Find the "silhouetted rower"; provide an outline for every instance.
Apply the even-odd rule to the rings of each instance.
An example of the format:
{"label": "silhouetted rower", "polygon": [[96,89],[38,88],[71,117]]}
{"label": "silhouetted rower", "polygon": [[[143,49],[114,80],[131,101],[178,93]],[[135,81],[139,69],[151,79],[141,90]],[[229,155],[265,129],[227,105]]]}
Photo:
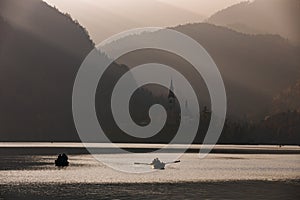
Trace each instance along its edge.
{"label": "silhouetted rower", "polygon": [[68,166],[69,164],[68,160],[68,156],[64,153],[63,154],[59,154],[57,159],[55,161],[55,166]]}

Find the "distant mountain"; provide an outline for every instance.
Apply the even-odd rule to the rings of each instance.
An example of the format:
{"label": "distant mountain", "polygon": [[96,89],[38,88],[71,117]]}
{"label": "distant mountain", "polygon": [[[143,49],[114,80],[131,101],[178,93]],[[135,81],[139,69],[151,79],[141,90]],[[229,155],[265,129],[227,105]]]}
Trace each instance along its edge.
{"label": "distant mountain", "polygon": [[[94,48],[94,44],[90,38],[87,32],[78,22],[73,20],[69,15],[60,13],[57,9],[50,6],[40,0],[0,0],[0,141],[80,141],[74,125],[72,113],[72,94],[74,81],[78,70],[82,62],[89,52]],[[112,63],[101,80],[96,95],[96,111],[104,129],[110,132],[118,133],[119,129],[113,129],[110,127],[115,127],[110,109],[110,101],[111,91],[121,75],[128,71],[128,67],[123,65]],[[135,84],[133,78],[130,84]],[[105,55],[98,53],[106,59]],[[141,95],[146,94],[142,91]],[[151,99],[151,95],[147,96]]]}
{"label": "distant mountain", "polygon": [[84,28],[67,16],[59,12],[45,3],[39,0],[0,0],[0,141],[15,141],[30,140],[39,141],[44,140],[48,141],[55,140],[76,140],[78,137],[73,123],[72,116],[71,102],[73,82],[78,69],[85,56],[93,49],[94,45]]}
{"label": "distant mountain", "polygon": [[286,89],[284,89],[281,93],[274,97],[272,104],[272,108],[271,113],[274,114],[282,112],[293,111],[298,111],[300,114],[300,80],[298,80],[295,84],[291,86]]}
{"label": "distant mountain", "polygon": [[207,24],[191,24],[177,27],[174,29],[190,36],[201,44],[210,54],[219,68],[225,82],[228,98],[228,105],[229,113],[241,117],[242,115],[257,119],[266,114],[266,112],[270,107],[270,103],[275,95],[299,79],[300,75],[300,48],[289,44],[287,41],[278,36],[268,35],[250,35],[244,34],[221,27]]}
{"label": "distant mountain", "polygon": [[206,18],[198,13],[190,11],[179,6],[171,5],[159,0],[100,0],[86,0],[82,1],[74,0],[44,0],[47,2],[57,7],[60,11],[69,13],[89,30],[91,36],[96,43],[98,43],[117,33],[133,28],[148,27],[158,27],[175,26],[179,24],[184,24],[188,22],[199,22]]}
{"label": "distant mountain", "polygon": [[[56,9],[39,0],[0,0],[0,141],[79,141],[72,118],[72,92],[74,80],[79,67],[85,57],[94,47],[86,30],[69,16],[61,13]],[[220,70],[224,80],[228,99],[228,116],[240,119],[246,117],[249,121],[262,119],[272,108],[272,98],[300,79],[299,66],[300,66],[299,49],[278,36],[270,35],[247,35],[226,28],[208,24],[188,24],[173,28],[190,36],[203,45],[215,61]],[[104,119],[100,123],[111,137],[117,141],[123,142],[142,141],[125,136],[121,136],[120,130],[114,125],[110,109],[110,92],[121,75],[128,71],[128,67],[144,64],[148,60],[173,66],[189,78],[196,91],[202,106],[209,105],[209,100],[207,90],[204,84],[186,60],[165,52],[147,49],[143,51],[135,51],[123,56],[117,60],[121,65],[113,63],[111,68],[107,71],[96,94],[96,110],[101,110],[97,117]],[[149,120],[148,109],[154,103],[168,103],[165,98],[161,97],[155,99],[151,92],[143,90],[135,95],[139,98],[133,99],[131,105],[137,106],[132,115],[137,117],[137,123]],[[174,136],[165,130],[166,135],[155,136],[145,142],[163,142],[162,138],[169,140]],[[236,129],[241,129],[234,123],[225,130],[230,135]],[[158,32],[130,36],[129,38],[141,37],[145,34],[158,34]],[[180,85],[174,81],[175,90],[180,92]],[[158,88],[165,93],[169,92],[167,88]],[[266,137],[262,136],[264,140],[270,140],[271,135]],[[147,102],[138,99],[147,96]],[[239,142],[238,135],[236,140],[225,140]],[[260,135],[265,131],[258,131]],[[249,141],[247,136],[244,142]],[[263,125],[261,130],[265,130]]]}
{"label": "distant mountain", "polygon": [[[84,50],[90,49],[93,44],[85,28],[80,25],[69,16],[61,13],[56,9],[51,7],[43,1],[39,0],[0,0],[0,15],[4,20],[14,28],[18,30],[22,31],[52,46],[59,48],[63,51],[73,54],[76,56],[80,56]],[[78,40],[80,42],[73,42]]]}
{"label": "distant mountain", "polygon": [[225,9],[218,12],[210,17],[207,21],[209,23],[225,26],[244,33],[257,34],[276,34],[280,35],[284,38],[290,40],[292,43],[300,45],[300,25],[299,21],[300,17],[300,0],[255,0],[253,1],[248,1],[237,4]]}
{"label": "distant mountain", "polygon": [[[263,119],[268,113],[270,109],[272,100],[274,96],[300,78],[300,59],[299,57],[300,49],[290,44],[285,40],[278,36],[270,35],[250,35],[244,34],[222,27],[209,24],[200,23],[190,24],[174,27],[174,29],[191,37],[200,43],[208,52],[212,57],[218,66],[224,80],[228,99],[228,112],[229,116],[240,118],[246,118],[250,120],[256,120]],[[172,66],[191,80],[203,104],[209,104],[208,92],[201,78],[197,77],[190,64],[181,58],[164,52],[151,50],[132,52],[125,57],[118,60],[118,62],[130,66],[135,66],[144,62],[156,62]],[[175,88],[178,91],[185,89],[180,88],[180,84],[174,82]],[[158,33],[143,33],[146,34],[160,34]],[[144,37],[142,35],[131,37]],[[128,38],[129,41],[133,38]]]}

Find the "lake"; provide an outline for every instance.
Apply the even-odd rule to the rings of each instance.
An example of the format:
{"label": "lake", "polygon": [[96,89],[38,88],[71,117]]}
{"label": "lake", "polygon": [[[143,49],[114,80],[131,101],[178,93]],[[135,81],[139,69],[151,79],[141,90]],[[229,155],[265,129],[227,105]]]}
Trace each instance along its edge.
{"label": "lake", "polygon": [[[0,199],[50,199],[54,198],[71,199],[130,199],[134,198],[143,199],[151,199],[155,198],[162,199],[176,198],[193,199],[227,199],[251,199],[255,198],[270,199],[299,199],[300,173],[300,153],[290,154],[283,149],[284,154],[279,153],[269,154],[254,154],[250,152],[246,154],[236,153],[211,153],[205,159],[200,159],[197,153],[186,153],[180,158],[181,162],[167,166],[165,170],[153,170],[146,166],[134,164],[136,154],[102,154],[96,155],[110,160],[113,165],[123,165],[124,169],[129,168],[137,171],[144,170],[151,170],[147,173],[128,173],[117,171],[98,161],[91,155],[86,153],[82,154],[78,151],[69,153],[70,166],[66,168],[56,168],[53,163],[57,156],[53,152],[61,152],[62,148],[66,150],[77,147],[72,144],[26,144],[5,144],[1,143],[0,160]],[[256,150],[266,148],[278,148],[276,147],[267,147],[251,146]],[[171,152],[158,157],[171,157]],[[238,149],[242,147],[232,145],[230,149]],[[25,151],[32,152],[34,148],[38,148],[32,154]],[[296,152],[299,147],[292,147]]]}

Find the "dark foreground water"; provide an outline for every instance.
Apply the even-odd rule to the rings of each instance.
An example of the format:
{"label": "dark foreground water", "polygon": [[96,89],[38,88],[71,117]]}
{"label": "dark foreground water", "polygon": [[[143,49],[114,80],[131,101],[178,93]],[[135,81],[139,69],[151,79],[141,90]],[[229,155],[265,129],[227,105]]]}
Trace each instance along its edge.
{"label": "dark foreground water", "polygon": [[1,185],[0,192],[2,199],[279,199],[283,200],[288,199],[300,199],[300,195],[299,191],[300,181],[294,180],[292,181],[229,181],[207,182],[191,182],[169,183],[129,183],[107,184],[84,184],[80,183],[76,184],[24,184],[8,185],[10,184]]}

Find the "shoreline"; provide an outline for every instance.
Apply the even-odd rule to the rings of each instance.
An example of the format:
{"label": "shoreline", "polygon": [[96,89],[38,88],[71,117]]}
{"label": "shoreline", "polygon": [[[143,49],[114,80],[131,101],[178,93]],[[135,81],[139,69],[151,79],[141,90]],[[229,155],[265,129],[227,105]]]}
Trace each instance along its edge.
{"label": "shoreline", "polygon": [[[90,153],[82,143],[6,143],[0,142],[0,155],[56,155],[57,153],[64,152],[70,154],[88,154]],[[300,154],[300,146],[293,146],[263,145],[215,145],[213,149],[209,152],[216,154]],[[85,144],[89,149],[91,151],[96,154],[108,154],[123,153],[117,150],[120,148],[131,153],[144,153],[153,152],[165,146],[162,144],[132,144],[122,143],[118,144],[98,143],[89,143]],[[177,145],[171,145],[166,148],[165,149],[164,153],[175,153],[182,152],[183,149],[187,148],[186,153],[199,153],[200,148],[203,152],[207,152],[210,145],[185,145],[179,144]]]}

